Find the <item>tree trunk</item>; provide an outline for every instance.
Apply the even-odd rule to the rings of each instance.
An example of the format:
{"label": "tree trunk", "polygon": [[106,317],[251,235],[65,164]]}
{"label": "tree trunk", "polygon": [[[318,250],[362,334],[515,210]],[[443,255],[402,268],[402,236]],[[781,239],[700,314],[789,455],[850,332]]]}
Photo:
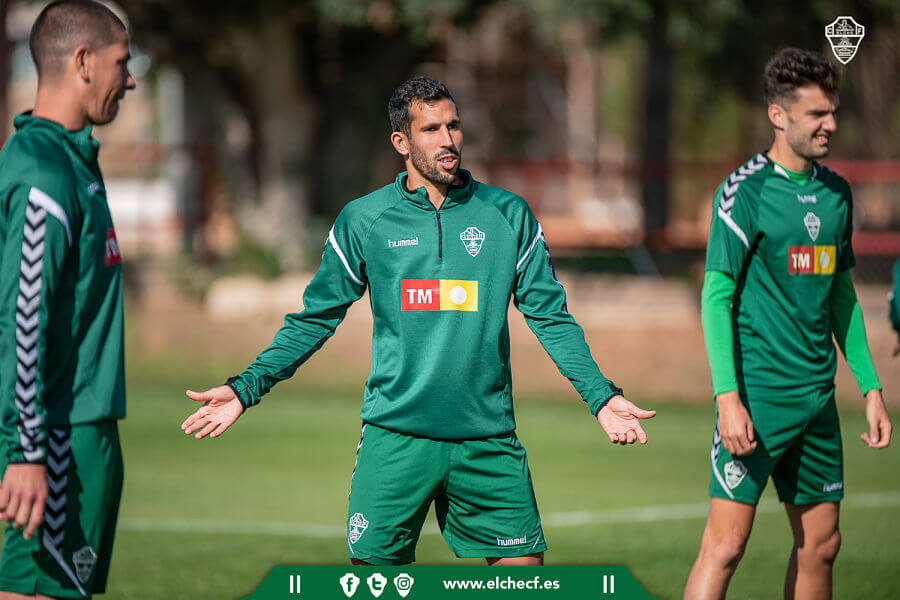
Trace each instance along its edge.
{"label": "tree trunk", "polygon": [[648,29],[648,50],[645,75],[645,98],[643,146],[641,156],[644,167],[642,181],[642,193],[645,214],[644,220],[647,239],[651,247],[664,242],[664,230],[667,222],[669,189],[667,167],[669,155],[669,117],[671,105],[671,46],[667,38],[667,16],[665,2],[654,2],[654,14]]}

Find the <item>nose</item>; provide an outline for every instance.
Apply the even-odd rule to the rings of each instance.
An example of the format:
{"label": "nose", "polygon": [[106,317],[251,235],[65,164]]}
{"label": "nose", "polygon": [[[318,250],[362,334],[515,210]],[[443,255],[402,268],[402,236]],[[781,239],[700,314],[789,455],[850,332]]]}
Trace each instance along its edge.
{"label": "nose", "polygon": [[455,143],[451,134],[449,127],[445,126],[442,129],[444,134],[443,145],[448,148],[452,148],[455,147]]}
{"label": "nose", "polygon": [[136,88],[136,81],[133,75],[129,72],[126,72],[125,89],[132,90]]}
{"label": "nose", "polygon": [[830,113],[825,119],[822,126],[824,129],[830,133],[835,131],[837,127],[836,120],[836,116],[834,113]]}

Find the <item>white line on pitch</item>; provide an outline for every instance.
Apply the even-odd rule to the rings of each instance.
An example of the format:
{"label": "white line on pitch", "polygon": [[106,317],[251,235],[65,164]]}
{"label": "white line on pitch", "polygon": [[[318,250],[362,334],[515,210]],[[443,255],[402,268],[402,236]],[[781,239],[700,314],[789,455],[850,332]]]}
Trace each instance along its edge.
{"label": "white line on pitch", "polygon": [[[331,538],[346,536],[346,527],[341,525],[312,524],[264,521],[145,518],[124,518],[119,521],[119,530],[179,533],[218,533]],[[543,525],[549,527],[565,527],[612,523],[635,523],[704,518],[707,514],[708,502],[699,503],[649,506],[635,508],[549,513],[542,517]],[[900,492],[856,494],[842,501],[843,510],[880,508],[900,506]],[[782,511],[780,503],[772,500],[765,500],[758,505],[757,513],[773,513]],[[438,534],[439,530],[436,523],[428,522],[423,529],[423,534]]]}

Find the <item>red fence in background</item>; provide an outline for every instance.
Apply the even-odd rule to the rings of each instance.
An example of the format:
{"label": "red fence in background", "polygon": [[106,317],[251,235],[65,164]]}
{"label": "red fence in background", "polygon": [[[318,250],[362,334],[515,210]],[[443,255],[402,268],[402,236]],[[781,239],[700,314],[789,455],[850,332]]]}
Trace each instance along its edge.
{"label": "red fence in background", "polygon": [[[674,161],[659,163],[600,161],[590,164],[577,163],[566,159],[543,159],[531,160],[493,159],[485,163],[487,181],[523,195],[541,220],[554,249],[570,251],[641,246],[645,240],[642,222],[635,224],[633,218],[624,223],[603,224],[591,221],[597,210],[582,210],[585,205],[596,207],[612,203],[630,203],[641,210],[641,182],[668,180],[670,193],[669,224],[666,229],[667,245],[674,249],[700,249],[706,246],[712,196],[716,187],[741,161],[716,161],[712,162]],[[857,255],[884,256],[900,254],[900,161],[876,160],[824,160],[823,164],[842,175],[853,186],[856,222],[854,249]],[[617,214],[631,215],[628,211],[607,210],[599,212],[606,218],[615,218]]]}

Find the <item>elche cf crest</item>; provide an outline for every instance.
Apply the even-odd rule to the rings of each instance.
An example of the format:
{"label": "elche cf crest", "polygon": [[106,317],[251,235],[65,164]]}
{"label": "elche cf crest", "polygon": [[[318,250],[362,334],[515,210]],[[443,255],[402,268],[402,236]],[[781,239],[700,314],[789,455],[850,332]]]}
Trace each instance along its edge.
{"label": "elche cf crest", "polygon": [[351,543],[356,543],[360,538],[368,526],[369,522],[364,517],[362,513],[356,512],[349,520],[349,538]]}
{"label": "elche cf crest", "polygon": [[842,64],[846,64],[853,59],[862,40],[865,34],[865,27],[856,22],[851,16],[839,16],[830,24],[825,27],[825,34],[835,56]]}
{"label": "elche cf crest", "polygon": [[724,465],[724,470],[726,485],[731,489],[737,487],[744,478],[747,473],[747,468],[740,460],[732,460]]}
{"label": "elche cf crest", "polygon": [[95,552],[91,547],[86,545],[72,555],[72,559],[75,566],[78,579],[83,584],[87,583],[90,578],[97,560],[97,556]]}
{"label": "elche cf crest", "polygon": [[814,213],[808,211],[803,221],[806,228],[812,241],[816,241],[819,234],[821,221]]}
{"label": "elche cf crest", "polygon": [[460,234],[460,238],[469,254],[474,257],[480,252],[483,242],[485,239],[485,234],[475,227],[468,227]]}

